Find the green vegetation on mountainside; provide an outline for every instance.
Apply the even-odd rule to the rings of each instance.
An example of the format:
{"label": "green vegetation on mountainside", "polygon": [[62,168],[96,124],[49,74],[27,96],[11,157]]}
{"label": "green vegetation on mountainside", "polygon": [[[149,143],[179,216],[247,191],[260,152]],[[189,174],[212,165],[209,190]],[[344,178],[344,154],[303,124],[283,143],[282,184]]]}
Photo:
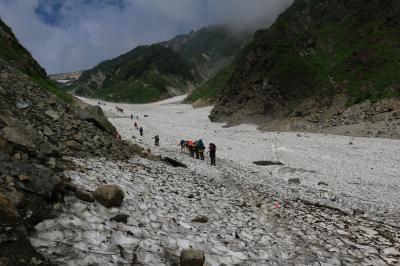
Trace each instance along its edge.
{"label": "green vegetation on mountainside", "polygon": [[[84,72],[78,82],[86,86],[78,86],[76,93],[83,96],[96,97],[107,100],[120,102],[122,101],[127,102],[142,103],[157,100],[161,98],[168,93],[168,87],[172,87],[179,90],[184,90],[188,82],[195,82],[190,65],[184,60],[173,50],[159,45],[153,45],[149,46],[141,46],[136,48],[130,52],[115,59],[103,62],[93,69]],[[91,80],[96,73],[101,73],[104,77],[101,86],[97,87]],[[87,87],[93,87],[93,90],[88,90]]]}
{"label": "green vegetation on mountainside", "polygon": [[[250,52],[261,48],[273,65],[268,74],[279,80],[279,86],[296,92],[286,91],[286,95],[296,97],[300,95],[305,97],[316,93],[329,94],[335,94],[344,91],[350,96],[349,104],[359,103],[368,99],[372,101],[387,97],[400,96],[400,47],[400,2],[387,0],[383,1],[375,0],[364,1],[358,0],[340,1],[326,0],[296,0],[292,7],[282,14],[273,26],[268,30],[258,32],[252,43],[246,50]],[[309,15],[307,22],[305,12]]]}
{"label": "green vegetation on mountainside", "polygon": [[25,49],[18,41],[10,28],[0,19],[0,59],[11,65],[27,75],[39,86],[44,89],[54,94],[61,99],[68,103],[73,103],[73,97],[59,89],[56,84],[49,80],[47,76],[46,71],[34,60],[28,50]]}
{"label": "green vegetation on mountainside", "polygon": [[228,85],[228,79],[232,74],[236,64],[232,64],[226,67],[221,70],[213,77],[199,87],[194,90],[185,100],[185,102],[193,103],[199,100],[205,101],[206,102],[211,103],[216,101],[218,96]]}

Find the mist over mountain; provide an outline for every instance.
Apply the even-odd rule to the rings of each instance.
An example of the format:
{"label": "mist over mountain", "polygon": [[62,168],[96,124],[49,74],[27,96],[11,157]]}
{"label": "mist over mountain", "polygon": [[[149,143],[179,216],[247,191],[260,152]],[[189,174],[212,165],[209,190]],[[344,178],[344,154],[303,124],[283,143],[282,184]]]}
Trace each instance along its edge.
{"label": "mist over mountain", "polygon": [[293,0],[251,0],[247,1],[233,0],[190,0],[186,1],[174,0],[167,1],[159,0],[152,1],[136,0],[101,0],[97,1],[67,0],[56,0],[52,1],[40,0],[0,0],[0,15],[13,29],[16,35],[45,69],[51,74],[69,72],[84,69],[88,69],[107,59],[116,57],[131,50],[137,46],[147,44],[151,44],[167,40],[179,34],[183,34],[209,25],[226,24],[237,30],[255,29],[268,24],[274,20],[280,12],[290,4]]}

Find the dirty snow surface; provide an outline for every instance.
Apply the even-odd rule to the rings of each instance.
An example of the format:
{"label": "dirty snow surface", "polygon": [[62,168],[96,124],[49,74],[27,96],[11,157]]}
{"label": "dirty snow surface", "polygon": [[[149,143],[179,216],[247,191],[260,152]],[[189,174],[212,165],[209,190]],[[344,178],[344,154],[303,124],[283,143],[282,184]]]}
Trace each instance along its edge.
{"label": "dirty snow surface", "polygon": [[[37,232],[31,239],[32,244],[58,265],[179,265],[179,257],[181,249],[192,248],[205,252],[207,265],[399,265],[400,261],[400,206],[400,140],[372,139],[301,133],[263,133],[250,124],[227,128],[222,124],[211,123],[208,119],[210,108],[195,109],[179,102],[184,98],[180,97],[163,102],[145,105],[117,104],[125,113],[115,112],[115,104],[107,103],[103,108],[124,139],[130,140],[151,149],[153,155],[174,158],[185,164],[189,168],[175,168],[160,161],[135,157],[128,162],[119,162],[96,158],[85,160],[72,159],[78,168],[65,173],[81,188],[92,191],[102,184],[116,184],[124,190],[125,198],[121,207],[108,209],[97,203],[83,202],[72,196],[67,197],[60,216],[53,220],[47,220],[36,226]],[[210,167],[208,157],[205,162],[194,159],[181,152],[178,144],[181,139],[200,139],[217,144],[217,167]],[[127,223],[118,223],[109,219],[120,213],[129,215]],[[284,165],[256,166],[254,161],[280,162]],[[160,134],[161,148],[154,148],[152,138]],[[140,137],[134,126],[134,121],[144,128],[144,136]],[[209,220],[205,223],[192,221],[199,216],[206,216]],[[98,104],[93,100],[84,100],[92,104]]]}

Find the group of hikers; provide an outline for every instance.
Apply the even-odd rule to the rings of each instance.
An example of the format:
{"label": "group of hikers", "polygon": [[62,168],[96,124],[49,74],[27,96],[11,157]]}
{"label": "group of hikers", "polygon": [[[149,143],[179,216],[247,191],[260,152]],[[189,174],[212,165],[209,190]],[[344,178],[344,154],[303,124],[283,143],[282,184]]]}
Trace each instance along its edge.
{"label": "group of hikers", "polygon": [[[199,141],[185,140],[181,140],[179,144],[181,148],[181,152],[185,152],[186,149],[188,151],[190,156],[197,159],[204,160],[205,160],[205,155],[204,155],[206,148],[202,139],[197,140]],[[211,163],[212,166],[216,166],[216,146],[213,142],[209,144],[209,149],[208,153],[210,157]]]}
{"label": "group of hikers", "polygon": [[[191,157],[200,160],[205,160],[205,154],[206,148],[202,139],[196,141],[190,140],[181,140],[179,144],[181,148],[181,152],[187,151]],[[208,150],[207,154],[209,154],[212,166],[216,166],[216,152],[217,146],[213,143],[209,143]],[[135,129],[139,131],[141,137],[144,135],[144,131],[143,127],[139,126],[136,121],[134,124]],[[161,136],[157,135],[152,138],[154,141],[154,145],[158,147],[160,146],[160,137]],[[121,108],[116,105],[116,111],[122,113],[125,111]],[[119,141],[121,140],[121,136],[117,133],[116,136],[116,140]],[[135,117],[138,121],[139,117],[132,115],[130,117],[132,121]],[[99,104],[100,106],[100,101]]]}
{"label": "group of hikers", "polygon": [[141,137],[142,135],[143,137],[144,132],[143,127],[139,126],[141,127],[139,127],[136,121],[134,124],[135,130],[136,128],[139,132]]}
{"label": "group of hikers", "polygon": [[116,111],[122,113],[124,113],[124,109],[117,106],[116,107]]}

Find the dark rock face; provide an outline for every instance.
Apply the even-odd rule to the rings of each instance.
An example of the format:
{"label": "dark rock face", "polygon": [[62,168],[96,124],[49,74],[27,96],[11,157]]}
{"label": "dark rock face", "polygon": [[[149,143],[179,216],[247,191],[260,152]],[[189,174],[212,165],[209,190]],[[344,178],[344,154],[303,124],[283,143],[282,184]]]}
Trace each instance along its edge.
{"label": "dark rock face", "polygon": [[98,127],[103,130],[111,134],[115,135],[117,131],[114,126],[110,123],[104,115],[103,111],[100,106],[89,106],[85,108],[79,114],[82,119],[93,123]]}
{"label": "dark rock face", "polygon": [[[330,0],[314,1],[295,0],[291,7],[287,9],[269,29],[257,31],[252,41],[244,51],[235,70],[229,79],[227,88],[221,92],[215,106],[210,115],[211,121],[230,121],[234,122],[253,121],[265,125],[266,130],[300,131],[323,132],[329,127],[333,131],[340,126],[345,128],[355,124],[363,125],[364,122],[380,121],[383,133],[375,132],[382,136],[387,131],[391,131],[386,136],[393,134],[400,138],[397,125],[398,119],[390,115],[380,117],[379,108],[399,112],[400,80],[397,75],[400,67],[391,68],[397,61],[398,49],[394,44],[399,42],[400,30],[397,23],[387,23],[400,15],[400,6],[398,2],[373,0],[363,3],[359,0],[337,1]],[[355,116],[350,105],[360,106],[368,101],[377,103],[365,112]],[[385,44],[379,41],[383,35],[395,36],[393,44]],[[369,29],[367,25],[370,21],[383,26]],[[392,98],[394,102],[386,102],[384,98]],[[387,55],[378,51],[386,49]],[[369,136],[361,132],[356,135]],[[284,125],[278,123],[285,120]],[[361,47],[375,47],[366,49]]]}
{"label": "dark rock face", "polygon": [[124,214],[119,214],[115,216],[110,219],[110,221],[114,221],[119,223],[123,223],[126,224],[128,220],[129,216],[130,215]]}
{"label": "dark rock face", "polygon": [[280,162],[266,161],[256,161],[252,163],[259,166],[272,166],[276,165],[280,166],[284,165],[284,164]]}
{"label": "dark rock face", "polygon": [[182,250],[180,258],[180,265],[183,266],[203,266],[205,262],[205,257],[203,252],[197,250],[189,249],[185,249],[187,250]]}
{"label": "dark rock face", "polygon": [[96,189],[96,190],[93,194],[94,197],[96,201],[97,201],[104,206],[108,208],[115,207],[119,207],[121,204],[124,198],[124,193],[119,187],[112,185],[105,185]]}
{"label": "dark rock face", "polygon": [[169,164],[174,167],[178,167],[187,168],[187,165],[184,164],[180,162],[175,159],[169,158],[170,157],[166,157],[161,160]]}

